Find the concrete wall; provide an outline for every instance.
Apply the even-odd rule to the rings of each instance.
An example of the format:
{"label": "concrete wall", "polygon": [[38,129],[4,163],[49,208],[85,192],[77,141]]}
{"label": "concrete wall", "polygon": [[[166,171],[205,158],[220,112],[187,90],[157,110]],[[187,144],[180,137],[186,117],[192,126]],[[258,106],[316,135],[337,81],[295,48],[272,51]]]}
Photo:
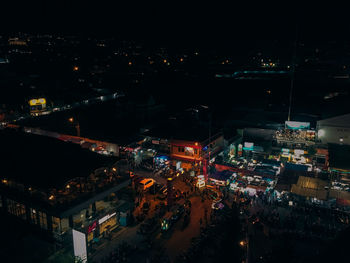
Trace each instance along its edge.
{"label": "concrete wall", "polygon": [[318,139],[320,142],[325,144],[330,143],[343,144],[350,145],[350,128],[341,127],[329,126],[324,126],[318,125],[317,128],[317,135]]}

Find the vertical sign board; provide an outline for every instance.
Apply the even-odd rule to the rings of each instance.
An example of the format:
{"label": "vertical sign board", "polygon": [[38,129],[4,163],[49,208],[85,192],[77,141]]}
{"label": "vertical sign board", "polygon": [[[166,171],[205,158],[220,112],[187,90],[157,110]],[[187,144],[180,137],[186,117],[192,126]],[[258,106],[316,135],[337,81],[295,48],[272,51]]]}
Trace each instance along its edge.
{"label": "vertical sign board", "polygon": [[242,156],[242,148],[243,148],[242,144],[239,144],[238,147],[238,155],[239,157]]}
{"label": "vertical sign board", "polygon": [[73,229],[72,231],[73,237],[74,255],[82,260],[83,263],[86,263],[87,261],[87,255],[86,242],[86,238],[84,233],[77,231]]}

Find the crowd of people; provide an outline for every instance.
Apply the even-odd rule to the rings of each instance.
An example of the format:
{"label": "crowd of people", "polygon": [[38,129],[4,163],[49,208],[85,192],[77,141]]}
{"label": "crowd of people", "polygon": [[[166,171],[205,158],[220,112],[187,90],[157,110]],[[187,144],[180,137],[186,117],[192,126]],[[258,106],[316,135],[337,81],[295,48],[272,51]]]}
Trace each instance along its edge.
{"label": "crowd of people", "polygon": [[314,205],[306,204],[297,205],[294,203],[288,203],[269,198],[267,194],[262,193],[257,196],[250,196],[238,193],[241,209],[246,217],[247,221],[260,224],[268,230],[268,234],[278,236],[286,233],[291,234],[297,238],[302,238],[321,239],[323,240],[335,238],[337,234],[348,226],[349,222],[349,215],[342,211],[329,209]]}

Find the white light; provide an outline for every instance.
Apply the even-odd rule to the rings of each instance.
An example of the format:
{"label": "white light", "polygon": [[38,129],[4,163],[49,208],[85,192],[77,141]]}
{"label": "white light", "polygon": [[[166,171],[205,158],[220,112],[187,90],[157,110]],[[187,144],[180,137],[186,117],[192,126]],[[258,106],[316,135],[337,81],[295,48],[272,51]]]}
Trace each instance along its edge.
{"label": "white light", "polygon": [[325,135],[325,130],[321,129],[319,130],[318,131],[318,137],[324,137]]}

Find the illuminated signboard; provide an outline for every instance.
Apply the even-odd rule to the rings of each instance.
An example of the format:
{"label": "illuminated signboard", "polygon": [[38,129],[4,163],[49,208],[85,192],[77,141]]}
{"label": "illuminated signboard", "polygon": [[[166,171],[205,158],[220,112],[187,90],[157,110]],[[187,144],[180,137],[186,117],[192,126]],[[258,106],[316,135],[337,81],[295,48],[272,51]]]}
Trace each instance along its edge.
{"label": "illuminated signboard", "polygon": [[115,211],[113,214],[109,215],[109,214],[105,216],[99,220],[99,224],[101,224],[106,221],[117,214],[116,213]]}
{"label": "illuminated signboard", "polygon": [[194,154],[194,148],[190,147],[185,147],[185,155],[193,156]]}
{"label": "illuminated signboard", "polygon": [[282,148],[281,150],[283,153],[284,154],[288,154],[290,150],[286,148]]}
{"label": "illuminated signboard", "polygon": [[242,148],[243,148],[242,144],[239,144],[238,147],[238,156],[241,156],[242,154]]}
{"label": "illuminated signboard", "polygon": [[80,258],[81,262],[85,263],[86,261],[87,263],[87,257],[86,242],[86,238],[84,233],[77,231],[73,229],[72,232],[73,236],[73,240],[74,254],[76,257]]}
{"label": "illuminated signboard", "polygon": [[94,220],[93,224],[88,227],[88,234],[95,230],[97,226],[97,222],[95,221]]}
{"label": "illuminated signboard", "polygon": [[33,99],[29,101],[29,105],[32,106],[42,105],[46,105],[46,99],[44,98],[39,98],[37,99]]}
{"label": "illuminated signboard", "polygon": [[250,142],[244,142],[244,147],[243,148],[244,150],[248,150],[249,151],[254,149],[254,143]]}
{"label": "illuminated signboard", "polygon": [[300,130],[310,129],[310,123],[308,122],[304,122],[290,121],[286,121],[285,124],[285,128],[288,129],[298,130],[302,129]]}
{"label": "illuminated signboard", "polygon": [[304,150],[299,149],[295,149],[294,152],[294,154],[299,156],[304,154],[305,153]]}
{"label": "illuminated signboard", "polygon": [[205,185],[205,180],[204,175],[198,175],[197,178],[198,179],[197,182],[197,187],[200,188],[204,187]]}

